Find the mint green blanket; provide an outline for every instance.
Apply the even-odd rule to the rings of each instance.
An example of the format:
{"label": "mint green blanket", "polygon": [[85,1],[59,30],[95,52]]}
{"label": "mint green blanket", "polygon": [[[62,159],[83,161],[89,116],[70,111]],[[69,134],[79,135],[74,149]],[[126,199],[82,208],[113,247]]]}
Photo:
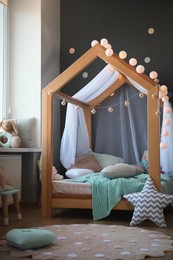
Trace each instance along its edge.
{"label": "mint green blanket", "polygon": [[[102,219],[108,216],[113,207],[120,201],[123,195],[127,194],[141,191],[148,177],[148,174],[141,174],[136,176],[132,178],[123,178],[109,179],[105,177],[100,173],[96,173],[94,174],[90,174],[72,179],[68,180],[72,182],[91,183],[92,185],[92,209],[93,219],[96,220]],[[164,188],[165,193],[169,194],[173,194],[173,183],[170,178],[162,174],[161,179],[162,185]]]}

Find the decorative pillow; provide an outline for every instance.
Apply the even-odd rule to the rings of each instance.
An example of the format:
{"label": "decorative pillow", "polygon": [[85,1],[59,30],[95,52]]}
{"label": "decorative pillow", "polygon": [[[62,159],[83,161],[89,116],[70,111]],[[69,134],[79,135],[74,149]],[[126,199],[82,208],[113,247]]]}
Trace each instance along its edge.
{"label": "decorative pillow", "polygon": [[93,152],[93,154],[100,165],[102,169],[106,167],[106,166],[113,165],[117,163],[122,163],[125,161],[120,157],[118,157],[113,155],[105,154],[97,153]]}
{"label": "decorative pillow", "polygon": [[65,175],[69,178],[73,178],[78,177],[92,173],[94,173],[94,171],[90,169],[75,168],[74,169],[70,169],[65,172]]}
{"label": "decorative pillow", "polygon": [[8,244],[14,247],[25,250],[37,248],[49,245],[53,242],[56,237],[55,234],[50,231],[42,229],[35,229],[33,228],[29,229],[13,229],[6,233],[5,238],[7,240]]}
{"label": "decorative pillow", "polygon": [[146,150],[144,150],[144,152],[142,156],[141,162],[140,163],[141,165],[144,169],[147,174],[148,172],[148,151]]}
{"label": "decorative pillow", "polygon": [[36,118],[32,117],[34,118],[17,119],[14,120],[16,124],[19,131],[19,135],[21,139],[21,147],[24,148],[33,148],[37,147],[36,142]]}
{"label": "decorative pillow", "polygon": [[132,177],[143,172],[144,171],[140,168],[134,165],[127,164],[123,163],[116,163],[118,164],[108,166],[104,168],[103,168],[101,172],[103,173],[105,177],[107,177],[111,179],[121,177]]}
{"label": "decorative pillow", "polygon": [[141,192],[134,193],[125,195],[123,197],[134,206],[134,210],[131,222],[130,223],[131,226],[136,225],[142,222],[143,221],[148,219],[152,221],[156,224],[161,227],[166,227],[166,225],[163,211],[165,207],[172,203],[173,203],[173,195],[170,195],[158,192],[154,185],[154,183],[151,177],[149,176]]}
{"label": "decorative pillow", "polygon": [[90,169],[95,172],[100,172],[102,168],[101,167],[94,156],[95,155],[89,154],[81,156],[77,158],[76,159],[75,164],[70,167],[70,169],[77,168]]}

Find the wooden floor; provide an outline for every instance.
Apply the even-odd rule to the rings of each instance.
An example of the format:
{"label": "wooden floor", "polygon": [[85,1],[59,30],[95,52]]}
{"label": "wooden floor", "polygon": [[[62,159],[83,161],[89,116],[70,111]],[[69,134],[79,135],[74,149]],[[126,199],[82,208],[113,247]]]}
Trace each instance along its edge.
{"label": "wooden floor", "polygon": [[[122,211],[112,211],[109,217],[102,220],[96,221],[92,221],[92,214],[91,210],[74,209],[62,210],[53,210],[53,218],[41,218],[41,209],[36,205],[21,205],[22,215],[22,220],[17,223],[14,210],[12,206],[10,207],[9,212],[9,219],[10,223],[7,227],[2,225],[2,213],[0,213],[0,237],[2,238],[10,229],[15,228],[23,228],[43,226],[54,224],[70,224],[81,223],[85,224],[90,223],[109,224],[107,225],[113,224],[120,225],[129,226],[130,221],[132,216],[132,212]],[[167,228],[160,228],[150,221],[146,221],[141,224],[140,227],[151,230],[159,231],[173,238],[173,210],[169,208],[169,209],[165,210],[165,219],[167,224]],[[17,258],[10,257],[8,253],[4,253],[0,252],[0,259],[5,260],[14,260]],[[171,253],[167,253],[164,257],[160,258],[152,258],[154,259],[159,259],[166,260],[164,259],[173,260],[173,252]],[[29,258],[21,258],[20,260],[27,259]]]}

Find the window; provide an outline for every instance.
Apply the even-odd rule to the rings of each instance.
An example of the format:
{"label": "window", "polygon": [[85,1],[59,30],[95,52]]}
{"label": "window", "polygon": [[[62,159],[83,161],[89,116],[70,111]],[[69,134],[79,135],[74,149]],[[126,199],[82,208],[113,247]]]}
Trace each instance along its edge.
{"label": "window", "polygon": [[7,115],[7,95],[8,91],[7,82],[7,6],[4,4],[2,3],[5,1],[0,1],[0,119],[2,119],[6,117]]}

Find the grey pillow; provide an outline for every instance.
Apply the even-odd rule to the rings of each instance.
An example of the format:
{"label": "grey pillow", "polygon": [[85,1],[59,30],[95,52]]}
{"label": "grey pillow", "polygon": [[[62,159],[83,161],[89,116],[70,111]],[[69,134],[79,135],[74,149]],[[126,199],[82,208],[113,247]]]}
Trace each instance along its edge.
{"label": "grey pillow", "polygon": [[21,147],[24,148],[35,148],[37,146],[36,143],[36,118],[32,117],[33,118],[16,119],[14,119],[14,120],[19,131],[19,135],[21,139]]}
{"label": "grey pillow", "polygon": [[107,177],[111,179],[121,177],[132,177],[141,173],[145,171],[139,167],[135,165],[133,165],[122,163],[116,163],[118,164],[108,166],[102,169],[102,171],[101,171],[105,177]]}

